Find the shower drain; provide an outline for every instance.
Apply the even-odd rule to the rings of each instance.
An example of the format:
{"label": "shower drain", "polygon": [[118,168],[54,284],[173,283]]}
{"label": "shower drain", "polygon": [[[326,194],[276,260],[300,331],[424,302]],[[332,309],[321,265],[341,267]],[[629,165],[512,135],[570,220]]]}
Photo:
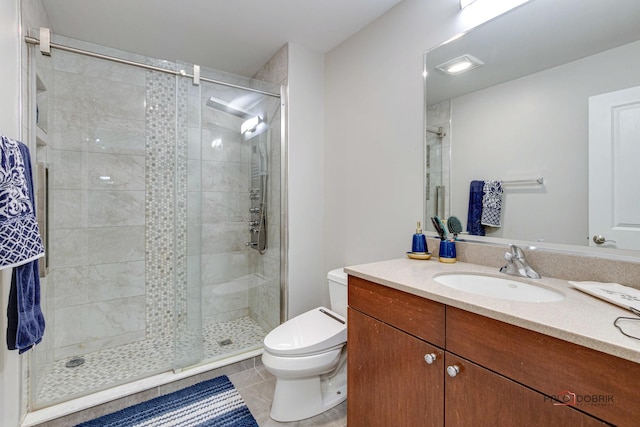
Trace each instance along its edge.
{"label": "shower drain", "polygon": [[225,346],[229,345],[233,343],[231,339],[227,339],[220,341],[217,343],[221,346]]}
{"label": "shower drain", "polygon": [[71,359],[65,364],[66,369],[67,368],[72,368],[77,367],[85,363],[85,359],[81,357],[75,357]]}

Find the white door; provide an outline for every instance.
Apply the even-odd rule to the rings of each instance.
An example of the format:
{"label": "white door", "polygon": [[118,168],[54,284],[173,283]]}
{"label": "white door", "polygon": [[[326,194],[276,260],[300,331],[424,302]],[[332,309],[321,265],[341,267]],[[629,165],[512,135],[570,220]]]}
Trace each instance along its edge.
{"label": "white door", "polygon": [[589,98],[589,221],[590,245],[627,249],[640,249],[640,87],[634,87]]}

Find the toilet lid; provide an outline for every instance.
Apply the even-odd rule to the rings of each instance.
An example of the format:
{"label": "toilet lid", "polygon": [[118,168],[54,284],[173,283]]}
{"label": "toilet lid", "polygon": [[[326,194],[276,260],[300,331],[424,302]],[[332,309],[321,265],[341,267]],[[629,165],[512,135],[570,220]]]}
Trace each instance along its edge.
{"label": "toilet lid", "polygon": [[269,352],[276,355],[298,355],[319,353],[346,342],[347,338],[345,319],[338,314],[324,307],[320,307],[297,316],[287,321],[274,329],[265,337],[264,342],[265,349]]}

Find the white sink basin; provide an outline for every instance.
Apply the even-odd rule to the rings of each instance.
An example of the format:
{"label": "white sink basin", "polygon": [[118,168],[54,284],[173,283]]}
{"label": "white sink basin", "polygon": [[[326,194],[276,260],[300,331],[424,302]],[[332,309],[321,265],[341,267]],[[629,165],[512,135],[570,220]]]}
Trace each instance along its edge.
{"label": "white sink basin", "polygon": [[435,281],[445,286],[474,294],[507,300],[527,302],[551,302],[564,300],[565,296],[562,293],[548,288],[520,280],[516,278],[502,277],[469,273],[446,273],[433,276]]}

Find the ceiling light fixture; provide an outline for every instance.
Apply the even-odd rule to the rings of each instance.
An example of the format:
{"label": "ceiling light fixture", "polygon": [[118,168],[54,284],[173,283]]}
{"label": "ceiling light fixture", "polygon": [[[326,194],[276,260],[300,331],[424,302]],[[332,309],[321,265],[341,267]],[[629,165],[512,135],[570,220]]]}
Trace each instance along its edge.
{"label": "ceiling light fixture", "polygon": [[468,54],[466,54],[459,57],[453,59],[437,66],[436,68],[442,71],[447,74],[452,75],[457,75],[462,73],[479,67],[485,64],[482,61]]}
{"label": "ceiling light fixture", "polygon": [[245,134],[246,133],[255,131],[258,126],[261,122],[261,121],[260,117],[256,116],[253,117],[245,121],[241,124],[241,134]]}

